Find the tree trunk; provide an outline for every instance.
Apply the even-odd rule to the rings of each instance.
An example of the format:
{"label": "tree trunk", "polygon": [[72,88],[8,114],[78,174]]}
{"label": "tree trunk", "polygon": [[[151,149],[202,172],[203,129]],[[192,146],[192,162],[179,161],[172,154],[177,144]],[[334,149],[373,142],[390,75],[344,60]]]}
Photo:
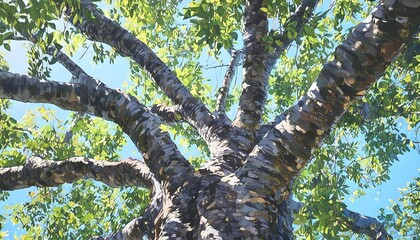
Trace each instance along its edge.
{"label": "tree trunk", "polygon": [[[175,75],[155,54],[149,47],[115,22],[107,18],[88,0],[81,0],[81,22],[73,21],[72,9],[67,9],[66,13],[77,29],[85,34],[92,40],[108,44],[123,56],[129,57],[145,70],[173,103],[172,107],[155,106],[148,108],[128,94],[107,87],[84,72],[59,51],[49,51],[79,80],[71,83],[58,83],[0,70],[0,97],[27,102],[51,103],[68,110],[83,112],[116,122],[131,139],[143,155],[145,165],[126,161],[117,166],[105,161],[97,165],[92,160],[77,158],[58,163],[31,158],[25,166],[0,169],[0,190],[11,190],[31,186],[53,186],[83,178],[93,178],[113,186],[145,185],[153,190],[151,203],[142,216],[134,220],[121,230],[108,236],[96,239],[139,239],[144,235],[156,239],[293,239],[293,213],[297,208],[292,199],[293,183],[312,157],[313,151],[321,146],[323,140],[355,100],[360,99],[417,32],[420,24],[420,6],[413,0],[381,1],[371,15],[355,27],[344,42],[336,48],[333,60],[325,64],[317,79],[300,101],[267,125],[260,126],[267,95],[268,77],[278,56],[292,41],[285,32],[279,39],[282,43],[271,50],[263,37],[268,34],[267,12],[263,11],[265,0],[247,0],[245,7],[245,41],[243,86],[236,118],[231,122],[225,115],[225,96],[234,71],[227,74],[218,105],[219,116],[211,113],[201,101],[194,97]],[[187,121],[206,142],[211,152],[211,162],[196,171],[182,155],[168,133],[161,130],[160,123]],[[368,234],[375,239],[386,239],[386,234],[376,220],[345,210],[343,216],[352,220],[347,221],[348,228],[360,233]],[[317,1],[305,0],[287,24],[295,25],[300,31],[306,10],[312,11]],[[230,63],[235,65],[239,62],[234,57]],[[127,167],[136,170],[128,172]]]}

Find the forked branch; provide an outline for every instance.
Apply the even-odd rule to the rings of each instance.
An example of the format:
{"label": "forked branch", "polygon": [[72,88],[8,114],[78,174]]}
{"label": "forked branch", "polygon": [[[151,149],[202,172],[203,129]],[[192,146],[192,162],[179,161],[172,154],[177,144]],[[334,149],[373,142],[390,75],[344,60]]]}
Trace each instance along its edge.
{"label": "forked branch", "polygon": [[[180,109],[188,122],[196,128],[202,137],[208,140],[207,130],[206,126],[213,122],[213,118],[211,114],[204,104],[199,99],[195,98],[170,69],[156,55],[148,46],[118,24],[103,15],[90,0],[81,0],[81,6],[83,9],[80,14],[82,14],[82,22],[74,25],[91,39],[108,44],[121,54],[130,58],[140,65],[145,71],[149,73],[152,78],[160,88]],[[95,19],[84,15],[88,11]]]}
{"label": "forked branch", "polygon": [[103,84],[82,84],[76,83],[72,84],[41,80],[24,75],[15,74],[8,72],[0,71],[0,98],[12,99],[24,102],[45,103],[51,103],[63,109],[86,113],[113,121],[120,125],[125,133],[131,138],[138,148],[143,154],[145,161],[154,175],[160,180],[168,182],[174,181],[174,189],[183,182],[179,179],[192,174],[193,169],[187,160],[181,155],[176,146],[170,138],[169,134],[161,131],[159,127],[159,119],[148,111],[143,105],[138,102],[136,98],[124,93],[107,87]]}
{"label": "forked branch", "polygon": [[272,127],[250,154],[244,167],[237,173],[246,178],[248,172],[252,171],[255,176],[266,176],[268,182],[273,183],[275,179],[285,185],[289,185],[300,174],[301,170],[309,161],[315,148],[318,148],[322,141],[355,100],[363,97],[368,89],[383,73],[392,60],[402,51],[404,46],[417,33],[420,23],[420,8],[411,8],[404,5],[404,0],[396,1],[383,1],[377,5],[372,14],[354,28],[344,43],[337,47],[334,60],[326,63],[317,79],[300,101],[285,113],[285,118],[278,117],[279,123]]}
{"label": "forked branch", "polygon": [[[261,11],[261,7],[263,7],[263,1],[257,1],[246,1],[245,20],[245,48],[243,90],[240,99],[238,112],[234,122],[234,126],[243,127],[250,135],[253,138],[260,124],[262,115],[266,102],[268,86],[268,78],[275,63],[278,58],[298,36],[303,26],[309,19],[318,1],[319,0],[304,0],[298,8],[295,13],[290,16],[279,35],[274,40],[271,47],[275,50],[268,53],[269,46],[263,39],[267,34],[267,16],[265,12]],[[290,34],[294,32],[297,34]]]}
{"label": "forked branch", "polygon": [[[71,83],[76,83],[89,84],[87,83],[95,84],[99,84],[102,82],[89,75],[78,65],[69,57],[65,53],[50,45],[47,49],[47,53],[57,59],[58,62],[63,66],[72,74],[72,78]],[[171,124],[179,122],[185,119],[182,114],[182,112],[178,106],[166,107],[162,105],[154,105],[148,108],[150,112],[157,115],[165,124]],[[35,43],[36,39],[28,34],[24,34],[20,33],[27,37],[17,38],[20,40],[27,40]]]}

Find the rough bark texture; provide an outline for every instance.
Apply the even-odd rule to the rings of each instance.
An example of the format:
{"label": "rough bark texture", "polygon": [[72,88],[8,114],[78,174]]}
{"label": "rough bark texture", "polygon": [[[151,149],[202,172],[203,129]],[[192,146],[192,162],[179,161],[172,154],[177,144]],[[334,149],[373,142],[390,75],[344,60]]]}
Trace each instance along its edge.
{"label": "rough bark texture", "polygon": [[[264,39],[267,35],[267,14],[259,9],[264,6],[262,1],[246,1],[245,21],[244,50],[242,93],[239,102],[239,107],[234,121],[230,126],[222,125],[222,129],[229,135],[228,139],[221,137],[222,141],[220,140],[213,144],[212,149],[216,149],[220,152],[214,152],[211,163],[205,167],[221,175],[225,175],[234,172],[238,167],[242,166],[244,160],[248,155],[259,140],[257,137],[263,111],[266,101],[268,85],[268,78],[273,67],[277,59],[290,45],[296,37],[290,37],[294,34],[287,34],[293,30],[291,26],[296,26],[296,32],[295,36],[297,36],[303,24],[307,22],[315,6],[318,1],[312,0],[305,0],[299,7],[295,13],[291,15],[284,27],[278,35],[276,40],[281,43],[280,45],[268,46]],[[232,65],[236,59],[232,56],[231,63],[225,76],[224,83],[230,78],[232,74],[230,74]],[[267,51],[271,47],[275,50],[272,52]],[[224,91],[218,96],[223,96]]]}
{"label": "rough bark texture", "polygon": [[244,45],[244,49],[245,53],[243,63],[243,75],[242,92],[239,103],[239,108],[233,126],[244,129],[252,137],[260,123],[267,95],[268,79],[270,72],[263,64],[264,59],[267,52],[267,45],[263,39],[267,35],[268,27],[267,13],[260,9],[268,6],[261,0],[250,0],[245,2],[245,22]]}
{"label": "rough bark texture", "polygon": [[132,34],[123,28],[117,23],[107,18],[97,10],[95,6],[88,0],[82,0],[81,4],[87,11],[91,12],[97,21],[92,20],[85,16],[82,22],[76,26],[92,40],[102,42],[108,44],[124,56],[130,57],[146,71],[165,94],[178,106],[189,123],[193,125],[206,141],[208,138],[207,133],[207,129],[213,121],[213,117],[204,104],[198,99],[194,98],[188,90],[177,77],[156,55],[148,46],[138,39]]}
{"label": "rough bark texture", "polygon": [[80,157],[76,157],[63,161],[48,161],[38,157],[30,157],[24,166],[11,167],[0,169],[0,190],[13,190],[25,188],[33,186],[45,186],[54,187],[66,183],[77,181],[77,180],[91,178],[104,183],[112,187],[131,186],[141,186],[153,189],[159,189],[160,187],[158,182],[150,172],[147,166],[143,163],[137,160],[131,160],[129,159],[116,162],[99,161],[92,159]]}
{"label": "rough bark texture", "polygon": [[[143,216],[133,220],[122,230],[97,239],[137,239],[142,235],[157,239],[293,239],[292,227],[294,204],[290,198],[294,180],[311,158],[313,150],[320,146],[323,139],[355,100],[361,98],[418,30],[420,22],[420,10],[417,2],[408,0],[392,1],[382,1],[368,18],[356,26],[343,43],[336,48],[334,60],[325,64],[317,79],[297,104],[275,119],[272,124],[260,126],[268,88],[268,77],[276,59],[293,39],[279,37],[282,44],[272,53],[268,52],[263,37],[267,35],[267,15],[261,9],[265,3],[261,0],[246,0],[245,13],[245,58],[243,64],[244,75],[238,113],[232,124],[212,115],[203,103],[193,97],[170,70],[146,45],[120,26],[100,13],[90,1],[83,0],[81,4],[84,10],[93,14],[94,19],[84,17],[76,27],[91,39],[109,44],[120,53],[131,58],[147,71],[162,90],[172,100],[175,107],[156,106],[148,108],[139,103],[134,97],[108,87],[96,80],[65,83],[46,81],[4,71],[0,71],[0,98],[14,99],[19,101],[50,103],[68,110],[83,112],[114,121],[121,126],[143,154],[144,160],[151,174],[159,183],[153,194],[151,204]],[[37,158],[31,158],[26,166],[0,169],[1,188],[14,189],[31,185],[50,186],[90,176],[111,185],[143,184],[147,176],[134,166],[133,173],[139,171],[137,180],[117,171],[107,176],[103,175],[106,164],[85,159],[75,159],[63,162],[42,161]],[[159,129],[160,123],[171,123],[185,120],[195,127],[208,144],[212,155],[211,163],[195,171],[180,153],[168,134]],[[382,233],[372,236],[372,224],[379,223],[374,219],[346,210],[342,214],[353,231],[369,235],[376,239],[384,239],[387,234],[380,227],[376,230]],[[289,19],[297,22],[297,32],[311,14],[317,1],[302,1],[302,7]],[[85,72],[73,71],[79,67],[69,64],[65,55],[57,55],[60,61],[78,79]],[[64,173],[69,167],[85,169],[76,174]],[[114,165],[123,168],[130,162],[121,162]],[[224,111],[224,99],[217,110]],[[287,36],[287,27],[282,32]],[[234,74],[227,73],[227,78]]]}

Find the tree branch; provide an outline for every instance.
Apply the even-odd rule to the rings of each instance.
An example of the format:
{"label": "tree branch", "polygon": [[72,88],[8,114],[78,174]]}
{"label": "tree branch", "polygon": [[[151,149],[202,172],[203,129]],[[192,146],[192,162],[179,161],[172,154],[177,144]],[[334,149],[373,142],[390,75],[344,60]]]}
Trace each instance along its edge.
{"label": "tree branch", "polygon": [[154,175],[159,179],[166,182],[173,183],[172,188],[174,190],[182,185],[181,178],[192,175],[193,169],[189,162],[182,156],[168,134],[160,130],[157,117],[147,111],[145,107],[141,104],[133,97],[125,93],[106,87],[103,83],[96,84],[91,83],[86,84],[74,83],[74,84],[45,81],[23,75],[0,71],[0,98],[12,99],[24,102],[46,103],[50,103],[64,109],[86,113],[114,121],[121,126],[124,132],[129,135],[138,148],[142,152],[146,163]]}
{"label": "tree branch", "polygon": [[[244,157],[248,155],[254,145],[255,132],[260,122],[267,94],[268,80],[269,72],[265,71],[263,64],[264,57],[267,51],[264,38],[267,34],[268,26],[267,13],[261,10],[267,4],[262,0],[247,0],[245,8],[245,14],[244,18],[245,22],[243,71],[242,91],[239,102],[239,108],[235,119],[230,126],[225,120],[218,126],[214,127],[221,137],[213,145],[209,144],[210,149],[212,149],[212,161],[203,167],[215,173],[221,175],[229,174],[235,171],[243,165]],[[227,79],[231,78],[228,69]]]}
{"label": "tree branch", "polygon": [[[245,13],[245,36],[244,40],[245,44],[244,73],[242,92],[239,102],[239,109],[234,122],[234,126],[241,127],[248,131],[252,139],[259,126],[267,97],[268,82],[268,78],[273,67],[278,58],[297,36],[301,30],[305,22],[309,19],[318,0],[304,0],[293,15],[290,16],[279,36],[276,39],[280,41],[281,45],[275,45],[274,50],[269,54],[267,44],[263,41],[263,37],[267,35],[267,14],[260,10],[262,6],[262,1],[247,1]],[[298,34],[289,34],[294,30]],[[273,41],[275,43],[279,41]]]}
{"label": "tree branch", "polygon": [[[259,176],[259,181],[264,181],[272,188],[276,189],[273,184],[277,182],[278,190],[283,191],[281,186],[289,186],[302,169],[309,161],[312,155],[312,150],[318,147],[324,138],[356,99],[363,97],[368,89],[381,75],[393,59],[400,53],[407,42],[417,33],[420,22],[420,8],[411,8],[404,6],[402,0],[393,2],[382,1],[375,9],[370,16],[356,26],[345,42],[336,48],[334,60],[325,64],[319,76],[299,102],[285,113],[285,118],[273,127],[257,145],[249,156],[243,168],[236,173],[243,177],[242,181],[256,181],[255,176]],[[253,172],[252,176],[248,173]]]}
{"label": "tree branch", "polygon": [[[303,0],[296,10],[287,20],[280,34],[276,38],[277,41],[273,41],[274,46],[274,51],[267,56],[266,65],[272,68],[280,56],[300,34],[302,28],[308,21],[312,15],[313,11],[314,11],[315,7],[319,0]],[[277,45],[276,42],[280,41],[281,44]]]}
{"label": "tree branch", "polygon": [[71,122],[68,130],[66,131],[65,136],[63,142],[64,142],[69,145],[70,145],[71,141],[73,137],[73,127],[81,120],[84,115],[83,113],[77,113],[73,118]]}
{"label": "tree branch", "polygon": [[[288,48],[291,43],[299,34],[303,26],[309,19],[318,1],[319,0],[304,0],[286,22],[281,33],[277,36],[273,42],[274,51],[267,53],[266,43],[259,41],[260,48],[254,48],[252,44],[252,34],[254,30],[252,28],[247,31],[247,26],[245,29],[245,51],[244,70],[243,91],[240,99],[239,110],[234,122],[234,126],[244,127],[250,133],[252,138],[257,130],[261,120],[261,116],[264,108],[267,94],[268,82],[269,75],[279,56]],[[253,16],[251,7],[258,3],[257,2],[247,3],[246,20],[246,25],[253,26],[252,23],[253,18],[248,16]],[[259,57],[255,58],[252,54],[246,54],[253,49]],[[296,32],[296,34],[291,34],[291,32]],[[280,40],[281,44],[277,45]],[[256,66],[252,67],[254,63]],[[264,36],[268,33],[265,32]]]}
{"label": "tree branch", "polygon": [[70,80],[71,83],[92,84],[99,84],[102,82],[87,74],[83,69],[70,59],[66,54],[52,46],[51,46],[47,48],[47,53],[57,59],[58,62],[62,65],[71,73],[73,77],[71,81]]}
{"label": "tree branch", "polygon": [[81,157],[76,157],[61,161],[54,161],[42,159],[41,157],[30,157],[23,166],[0,168],[0,190],[13,190],[31,187],[31,186],[46,187],[53,187],[83,179],[91,178],[106,184],[112,187],[131,186],[141,186],[153,189],[157,183],[153,175],[145,164],[137,160],[128,159],[117,162],[102,161]]}
{"label": "tree branch", "polygon": [[61,161],[53,161],[45,160],[40,157],[30,157],[27,161],[24,166],[20,166],[4,168],[0,168],[0,190],[13,190],[25,188],[33,186],[44,187],[54,187],[66,183],[77,181],[77,180],[91,178],[106,184],[112,187],[131,186],[139,186],[146,187],[152,190],[151,194],[152,198],[151,202],[141,217],[133,220],[122,229],[106,237],[92,238],[96,239],[134,239],[138,239],[145,235],[150,237],[154,235],[154,220],[160,211],[162,204],[162,195],[161,186],[149,169],[144,163],[134,159],[128,159],[116,162],[103,161],[80,157],[76,157]]}
{"label": "tree branch", "polygon": [[[347,228],[351,229],[354,233],[367,235],[375,240],[387,240],[389,235],[384,227],[383,223],[380,222],[375,218],[363,215],[359,213],[349,210],[346,208],[342,210],[341,215],[343,219],[346,224]],[[290,203],[291,208],[294,214],[298,214],[300,210],[305,204],[291,200]]]}
{"label": "tree branch", "polygon": [[383,224],[376,219],[368,216],[363,215],[359,213],[351,211],[345,208],[342,213],[346,221],[347,226],[354,232],[360,234],[364,234],[369,236],[373,239],[378,240],[387,240],[389,236]]}
{"label": "tree branch", "polygon": [[[63,66],[71,73],[73,77],[71,83],[82,83],[86,84],[90,83],[92,84],[97,83],[99,85],[100,81],[95,79],[89,75],[79,66],[74,62],[64,53],[53,46],[48,46],[50,47],[47,47],[46,53],[52,56],[57,59],[58,62]],[[19,32],[23,37],[23,39],[25,39],[33,43],[37,43],[37,41],[36,37],[26,32],[21,31]]]}
{"label": "tree branch", "polygon": [[90,39],[108,44],[117,50],[122,55],[129,57],[139,64],[145,71],[147,71],[155,82],[166,95],[173,101],[174,105],[178,106],[188,122],[197,129],[200,134],[205,140],[209,139],[206,126],[210,126],[214,119],[209,111],[206,107],[200,100],[195,98],[176,76],[156,55],[148,46],[138,39],[132,34],[123,28],[117,23],[107,18],[97,10],[90,0],[82,0],[81,5],[84,10],[81,14],[86,11],[92,14],[96,19],[92,19],[83,14],[82,22],[74,25],[90,38]]}
{"label": "tree branch", "polygon": [[103,236],[97,236],[90,239],[93,240],[116,240],[139,239],[143,239],[144,235],[148,237],[148,239],[153,239],[154,235],[154,229],[150,227],[154,227],[154,223],[150,226],[153,222],[153,218],[141,216],[141,217],[134,219],[128,223],[125,227],[117,231],[107,235]]}
{"label": "tree branch", "polygon": [[169,125],[183,121],[184,118],[178,106],[172,106],[168,107],[160,104],[156,105],[153,105],[147,109],[151,112],[151,113],[156,115],[160,118],[162,122],[168,125]]}
{"label": "tree branch", "polygon": [[[72,61],[67,55],[60,51],[57,51],[55,47],[48,47],[47,53],[55,57],[73,76],[72,83],[82,83],[93,82],[100,83],[100,81],[92,77],[84,72],[82,68]],[[152,113],[157,115],[164,123],[169,124],[175,123],[179,122],[184,119],[180,110],[178,106],[168,107],[161,105],[154,105],[147,109]]]}
{"label": "tree branch", "polygon": [[243,65],[243,79],[241,96],[239,102],[239,106],[237,114],[233,123],[233,127],[243,128],[253,140],[254,134],[260,123],[267,95],[268,79],[270,73],[263,63],[267,50],[264,38],[267,34],[268,30],[268,26],[267,13],[260,9],[266,5],[262,0],[247,0],[245,8],[245,20],[244,43],[245,53]]}
{"label": "tree branch", "polygon": [[229,93],[229,89],[233,78],[235,74],[237,66],[242,59],[243,57],[243,50],[236,50],[232,49],[231,52],[231,57],[229,65],[224,77],[223,84],[222,82],[222,87],[219,88],[216,106],[216,110],[218,113],[219,117],[226,119],[226,100]]}

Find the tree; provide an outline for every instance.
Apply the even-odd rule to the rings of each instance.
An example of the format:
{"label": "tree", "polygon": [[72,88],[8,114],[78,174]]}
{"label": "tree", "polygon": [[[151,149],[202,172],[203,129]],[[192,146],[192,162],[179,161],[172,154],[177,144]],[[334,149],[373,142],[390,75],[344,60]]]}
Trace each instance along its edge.
{"label": "tree", "polygon": [[[274,1],[252,0],[193,1],[188,6],[180,1],[108,1],[96,5],[90,1],[15,1],[0,2],[1,32],[0,43],[9,51],[11,41],[30,41],[28,74],[11,73],[4,62],[0,74],[0,98],[27,102],[51,104],[76,113],[66,122],[56,120],[58,125],[45,124],[39,128],[31,115],[20,123],[2,111],[0,189],[7,191],[36,186],[31,203],[13,207],[12,219],[20,221],[28,237],[83,238],[101,235],[95,239],[137,239],[143,237],[169,239],[291,239],[295,236],[338,238],[350,238],[354,233],[382,240],[390,236],[387,230],[418,235],[418,179],[404,195],[404,207],[396,204],[393,213],[384,211],[380,220],[347,210],[343,200],[349,192],[349,180],[358,185],[357,194],[388,179],[390,167],[398,155],[408,151],[416,143],[412,135],[402,132],[396,127],[401,118],[408,127],[417,128],[419,123],[418,44],[417,36],[420,22],[420,3],[415,0],[379,1],[370,14],[364,13],[371,3],[346,0],[329,3],[312,0],[293,1],[279,0]],[[93,60],[97,63],[123,56],[130,60],[130,84],[124,91],[111,88],[88,74],[71,57],[82,48],[93,48]],[[223,63],[222,53],[227,50],[231,57],[215,99],[205,76],[199,58],[207,54]],[[118,152],[124,143],[124,132],[143,155],[143,160],[129,159],[118,161]],[[70,82],[59,82],[51,78],[49,66],[58,62],[73,76]],[[172,138],[180,140],[190,149],[197,148],[200,153],[188,161]],[[229,91],[238,65],[242,67],[241,86]],[[367,17],[348,32],[346,25],[362,15]],[[48,122],[52,122],[52,114],[42,106],[38,112]],[[5,110],[11,103],[3,99],[0,107]],[[369,143],[362,149],[357,143],[364,140]],[[242,38],[244,47],[238,50],[238,43]],[[72,187],[62,187],[62,183],[73,183]],[[407,47],[407,54],[397,57]],[[237,114],[231,121],[229,112]],[[144,187],[150,190],[150,201]],[[2,192],[2,200],[9,194]],[[106,184],[94,183],[87,178]],[[116,123],[115,129],[108,121]]]}

